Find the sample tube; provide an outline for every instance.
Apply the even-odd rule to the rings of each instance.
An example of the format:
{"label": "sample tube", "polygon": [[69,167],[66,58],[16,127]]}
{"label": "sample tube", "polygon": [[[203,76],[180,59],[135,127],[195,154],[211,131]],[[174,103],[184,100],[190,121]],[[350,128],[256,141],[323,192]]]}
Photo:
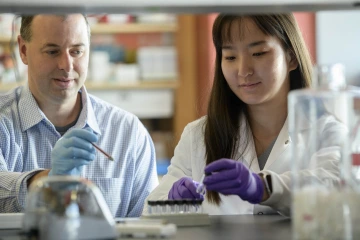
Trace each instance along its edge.
{"label": "sample tube", "polygon": [[161,214],[162,206],[162,201],[156,201],[155,204],[154,208],[155,210],[156,215],[157,214]]}
{"label": "sample tube", "polygon": [[149,199],[148,204],[148,213],[150,214],[154,214],[155,212],[154,206],[155,207],[156,207],[155,202],[156,201],[150,201]]}
{"label": "sample tube", "polygon": [[164,201],[159,201],[159,209],[160,209],[159,213],[162,214],[166,214],[167,212],[166,213],[167,207],[166,202]]}
{"label": "sample tube", "polygon": [[163,212],[161,213],[166,214],[170,214],[171,212],[171,210],[170,203],[173,201],[169,200],[165,200],[164,203],[165,206],[163,206]]}
{"label": "sample tube", "polygon": [[181,205],[179,200],[174,200],[174,213],[179,213],[180,211],[180,205]]}
{"label": "sample tube", "polygon": [[199,184],[197,188],[196,187],[196,192],[202,195],[205,195],[206,191],[206,189],[203,183],[204,177],[205,179],[205,174],[203,174],[199,182]]}

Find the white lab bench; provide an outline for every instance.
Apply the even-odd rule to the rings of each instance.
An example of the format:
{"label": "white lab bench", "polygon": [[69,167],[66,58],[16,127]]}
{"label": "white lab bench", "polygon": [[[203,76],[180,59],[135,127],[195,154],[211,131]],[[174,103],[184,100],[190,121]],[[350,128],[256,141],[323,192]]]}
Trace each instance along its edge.
{"label": "white lab bench", "polygon": [[[172,240],[183,240],[185,239],[190,240],[194,239],[199,240],[231,240],[235,239],[248,240],[261,240],[265,239],[270,240],[291,239],[291,219],[283,217],[279,215],[229,215],[227,216],[210,216],[210,220],[211,224],[207,226],[181,227],[178,227],[176,235],[170,238]],[[18,235],[20,231],[18,230],[0,230],[0,239],[5,240],[22,240],[27,238],[22,238]]]}

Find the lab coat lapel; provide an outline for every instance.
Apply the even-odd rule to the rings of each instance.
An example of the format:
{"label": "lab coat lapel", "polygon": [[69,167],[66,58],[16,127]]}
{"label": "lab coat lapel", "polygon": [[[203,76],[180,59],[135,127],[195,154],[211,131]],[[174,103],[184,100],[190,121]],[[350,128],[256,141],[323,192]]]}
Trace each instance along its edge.
{"label": "lab coat lapel", "polygon": [[[248,126],[246,122],[246,119],[243,115],[240,119],[241,122],[240,126],[240,130],[241,142],[248,141],[248,143],[244,151],[243,146],[239,146],[238,151],[236,157],[239,161],[243,161],[244,164],[253,171],[258,172],[260,171],[254,143],[253,136],[251,132],[252,131],[248,129],[247,130]],[[243,143],[239,143],[240,145]]]}
{"label": "lab coat lapel", "polygon": [[246,151],[244,155],[244,159],[247,161],[248,165],[248,166],[251,170],[255,172],[259,172],[260,170],[259,164],[256,153],[255,145],[254,143],[252,134],[248,134],[252,137],[249,138],[249,144]]}
{"label": "lab coat lapel", "polygon": [[264,169],[268,169],[275,161],[279,159],[282,153],[290,146],[291,140],[288,129],[288,118],[287,118],[278,136],[270,154],[268,158],[264,167]]}

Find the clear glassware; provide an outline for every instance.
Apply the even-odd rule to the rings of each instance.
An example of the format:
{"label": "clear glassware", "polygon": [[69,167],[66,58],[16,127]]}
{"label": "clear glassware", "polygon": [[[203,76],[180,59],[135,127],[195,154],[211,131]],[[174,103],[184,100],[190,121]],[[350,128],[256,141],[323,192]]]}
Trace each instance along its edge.
{"label": "clear glassware", "polygon": [[292,215],[293,239],[353,239],[355,232],[354,224],[358,221],[354,214],[358,212],[360,200],[353,184],[351,144],[351,130],[354,123],[353,118],[355,113],[354,106],[354,89],[346,86],[344,67],[340,64],[318,66],[314,69],[313,82],[313,88],[290,91],[288,98],[289,130],[291,139],[292,177]]}
{"label": "clear glassware", "polygon": [[29,236],[38,239],[51,239],[55,240],[60,239],[76,240],[85,239],[117,239],[118,234],[115,229],[115,222],[111,213],[99,189],[89,181],[80,177],[64,176],[51,176],[41,178],[31,185],[26,201],[25,211],[23,221],[23,232]]}
{"label": "clear glassware", "polygon": [[351,171],[354,182],[354,186],[360,188],[360,89],[358,93],[358,91],[353,91],[354,97],[354,102],[353,106],[354,112],[353,120],[354,123],[351,129],[350,136],[351,146],[352,160]]}

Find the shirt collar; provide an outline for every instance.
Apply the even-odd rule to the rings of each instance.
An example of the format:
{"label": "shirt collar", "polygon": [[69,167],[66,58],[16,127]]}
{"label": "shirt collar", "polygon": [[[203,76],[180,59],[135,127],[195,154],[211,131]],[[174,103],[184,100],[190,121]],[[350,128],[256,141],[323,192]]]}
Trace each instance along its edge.
{"label": "shirt collar", "polygon": [[21,127],[22,133],[40,122],[44,119],[46,119],[46,117],[42,111],[40,109],[35,99],[30,91],[28,84],[26,84],[22,89],[22,90],[19,102],[19,113],[21,125]]}
{"label": "shirt collar", "polygon": [[[50,122],[45,115],[41,110],[38,105],[36,101],[29,88],[27,83],[23,88],[19,102],[19,112],[21,124],[21,128],[23,132],[34,126],[39,123],[43,120],[47,120],[50,124]],[[84,85],[80,90],[82,99],[82,109],[77,122],[74,127],[82,128],[88,126],[97,134],[101,135],[101,132],[95,116],[94,110],[91,101]]]}
{"label": "shirt collar", "polygon": [[82,128],[88,126],[96,133],[100,135],[101,135],[101,132],[95,116],[94,110],[90,99],[86,89],[84,85],[80,90],[81,91],[82,103],[82,110],[81,112],[78,120],[74,127]]}

